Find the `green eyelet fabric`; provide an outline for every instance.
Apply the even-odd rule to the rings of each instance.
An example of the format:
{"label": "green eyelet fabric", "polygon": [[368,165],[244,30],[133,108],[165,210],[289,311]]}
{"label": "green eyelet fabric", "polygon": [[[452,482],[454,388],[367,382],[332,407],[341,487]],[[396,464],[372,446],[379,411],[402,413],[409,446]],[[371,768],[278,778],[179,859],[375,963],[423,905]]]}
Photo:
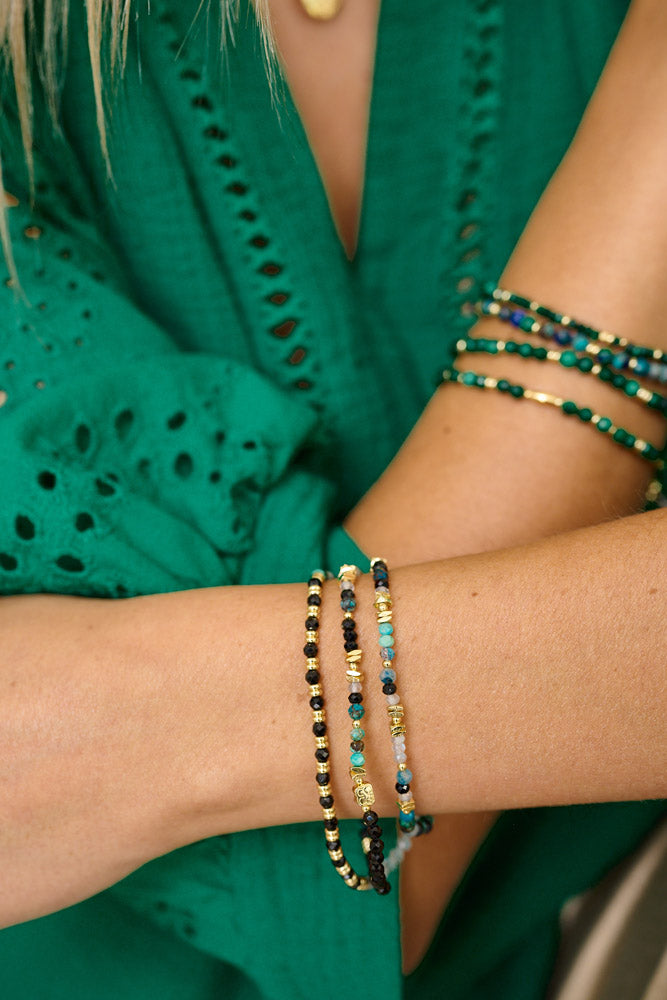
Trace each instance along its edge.
{"label": "green eyelet fabric", "polygon": [[[3,81],[0,144],[20,292],[3,269],[0,287],[0,594],[51,592],[110,598],[210,586],[304,580],[314,566],[353,561],[368,569],[368,558],[342,528],[345,515],[386,468],[428,402],[436,376],[470,321],[464,306],[482,279],[498,274],[576,127],[624,16],[625,1],[427,0],[409,10],[402,0],[382,0],[359,246],[351,263],[338,242],[322,183],[289,92],[272,105],[251,12],[243,1],[235,45],[220,64],[215,4],[188,30],[199,3],[179,0],[136,2],[125,75],[110,103],[109,130],[113,185],[99,151],[82,5],[71,5],[69,56],[60,103],[61,134],[52,134],[35,77],[35,203],[31,203],[10,83]],[[352,893],[329,871],[319,823],[250,831],[204,841],[157,859],[110,890],[65,911],[0,932],[0,983],[6,1000],[291,1000],[357,997],[360,989],[386,999],[537,1000],[543,997],[558,945],[559,911],[567,899],[586,890],[640,843],[665,811],[664,803],[628,803],[508,812],[495,824],[450,903],[429,953],[414,975],[401,977],[398,884],[387,898]],[[356,837],[355,823],[345,823],[343,837]],[[390,850],[394,835],[386,821],[384,839]]]}

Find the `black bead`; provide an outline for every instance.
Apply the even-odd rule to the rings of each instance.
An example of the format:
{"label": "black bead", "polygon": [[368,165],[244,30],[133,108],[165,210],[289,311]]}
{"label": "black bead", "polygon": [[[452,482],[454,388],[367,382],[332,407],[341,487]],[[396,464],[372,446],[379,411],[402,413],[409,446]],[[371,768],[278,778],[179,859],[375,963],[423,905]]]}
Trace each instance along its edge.
{"label": "black bead", "polygon": [[315,756],[318,762],[325,763],[329,758],[330,754],[328,749],[324,748],[318,748],[315,752]]}
{"label": "black bead", "polygon": [[313,685],[318,683],[320,679],[320,672],[316,669],[309,669],[305,674],[305,680],[309,685]]}
{"label": "black bead", "polygon": [[306,629],[311,630],[317,630],[319,626],[319,618],[309,616],[305,621],[305,625]]}
{"label": "black bead", "polygon": [[334,804],[334,798],[330,795],[325,796],[321,796],[319,799],[320,806],[324,809],[328,809],[332,808]]}
{"label": "black bead", "polygon": [[370,810],[363,814],[363,822],[368,826],[375,824],[378,819],[378,815],[374,810]]}
{"label": "black bead", "polygon": [[368,834],[372,840],[379,840],[382,835],[382,829],[377,825],[369,827]]}
{"label": "black bead", "polygon": [[356,630],[352,629],[347,629],[344,633],[344,641],[346,642],[351,641],[355,641],[358,637]]}
{"label": "black bead", "polygon": [[396,685],[391,682],[383,684],[382,690],[385,695],[390,695],[396,693]]}
{"label": "black bead", "polygon": [[308,605],[315,606],[321,606],[321,596],[317,594],[310,594],[307,601]]}
{"label": "black bead", "polygon": [[373,569],[374,572],[377,569],[381,569],[387,572],[387,566],[384,560],[379,559],[375,561],[374,560]]}
{"label": "black bead", "polygon": [[343,630],[356,630],[356,621],[352,618],[343,618],[342,622],[342,626]]}
{"label": "black bead", "polygon": [[337,829],[338,825],[338,821],[335,817],[330,819],[326,819],[323,821],[325,829],[331,831]]}
{"label": "black bead", "polygon": [[387,585],[387,581],[386,577],[381,579],[376,579],[375,582],[375,586],[376,588],[381,587],[386,587]]}
{"label": "black bead", "polygon": [[383,871],[373,871],[370,875],[370,879],[372,884],[375,886],[385,885],[386,881],[386,877]]}
{"label": "black bead", "polygon": [[327,727],[325,723],[321,722],[317,722],[313,724],[312,729],[313,732],[316,737],[323,737],[327,731]]}
{"label": "black bead", "polygon": [[331,775],[327,772],[324,773],[317,773],[316,778],[317,783],[322,786],[328,784]]}
{"label": "black bead", "polygon": [[361,692],[353,692],[348,695],[348,699],[351,704],[361,704],[363,700],[363,696]]}
{"label": "black bead", "polygon": [[309,701],[310,706],[313,710],[317,711],[321,710],[324,706],[324,699],[320,696],[313,696]]}
{"label": "black bead", "polygon": [[333,841],[326,841],[327,849],[331,852],[338,850],[341,846],[341,843],[338,839]]}
{"label": "black bead", "polygon": [[333,865],[338,868],[343,867],[347,862],[346,860],[343,856],[342,858],[336,859],[332,859],[333,861]]}
{"label": "black bead", "polygon": [[356,752],[363,752],[365,744],[362,740],[355,740],[350,743],[350,749]]}
{"label": "black bead", "polygon": [[354,599],[355,595],[354,591],[349,589],[345,589],[340,592],[340,596],[341,600]]}
{"label": "black bead", "polygon": [[369,876],[372,878],[370,879],[379,878],[383,879],[387,877],[384,870],[384,866],[382,862],[377,862],[375,863],[369,864],[368,868]]}
{"label": "black bead", "polygon": [[376,892],[380,895],[384,895],[388,894],[391,890],[391,886],[389,882],[385,880],[384,884],[374,886]]}
{"label": "black bead", "polygon": [[308,587],[316,587],[314,586],[321,587],[322,585],[322,581],[317,578],[313,577],[308,580]]}
{"label": "black bead", "polygon": [[372,842],[369,848],[369,853],[371,856],[376,857],[383,854],[384,846],[384,842],[380,839]]}
{"label": "black bead", "polygon": [[349,638],[344,642],[344,647],[347,652],[350,652],[354,650],[358,649],[358,645],[356,641],[355,642],[356,637],[355,635],[355,639]]}
{"label": "black bead", "polygon": [[318,645],[313,642],[307,642],[303,648],[304,654],[308,657],[313,657],[317,656],[318,650]]}
{"label": "black bead", "polygon": [[410,785],[398,782],[395,784],[395,788],[398,793],[407,793],[410,789]]}

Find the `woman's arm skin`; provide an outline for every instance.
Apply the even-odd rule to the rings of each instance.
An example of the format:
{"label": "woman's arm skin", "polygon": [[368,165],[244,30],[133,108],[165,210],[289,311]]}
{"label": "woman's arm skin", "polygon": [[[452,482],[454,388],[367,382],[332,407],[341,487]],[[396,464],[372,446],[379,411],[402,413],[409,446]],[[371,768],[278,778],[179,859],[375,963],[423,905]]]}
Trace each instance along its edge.
{"label": "woman's arm skin", "polygon": [[[196,591],[111,603],[73,598],[21,596],[0,602],[0,746],[9,774],[0,795],[2,871],[12,873],[0,887],[0,912],[6,924],[63,906],[108,884],[149,858],[210,833],[318,817],[300,653],[304,595],[303,586]],[[658,724],[663,660],[665,514],[660,511],[517,550],[395,571],[392,580],[400,632],[403,692],[410,714],[410,747],[419,783],[421,808],[437,811],[664,795],[665,741]],[[534,405],[451,387],[436,394],[416,434],[401,452],[411,489],[384,477],[384,503],[369,493],[347,525],[367,552],[378,548],[395,564],[511,545],[632,511],[647,477],[645,463],[583,426]],[[516,252],[505,281],[646,342],[660,343],[655,318],[659,285],[616,247],[617,219],[611,209],[587,217],[588,195],[576,209],[582,227],[573,243],[562,220],[571,196],[549,201],[553,183],[576,185],[588,175],[596,141],[582,142],[589,116],[526,232],[539,223],[548,234],[537,254]],[[661,80],[665,70],[656,37],[663,30],[661,6],[636,2],[607,72],[630,105],[647,63]],[[659,421],[598,383],[561,369],[487,358],[527,384],[530,369],[546,390],[564,378],[609,415],[655,439]],[[629,268],[628,303],[640,300],[641,331],[630,327],[637,314],[627,305],[618,322],[604,314],[610,272],[582,281],[588,226],[594,222],[617,269]],[[333,682],[339,637],[335,599],[328,594],[333,616],[323,626],[323,647],[333,730],[336,788],[345,793],[344,684]],[[632,191],[655,210],[654,225],[637,253],[663,255],[664,179],[654,171]],[[664,110],[651,83],[640,121],[651,137],[651,155],[667,163],[666,129],[654,125]],[[618,190],[628,184],[624,157],[602,164],[611,174],[619,168]],[[387,745],[371,773],[386,774]],[[373,624],[366,613],[362,632],[372,644]],[[370,743],[382,746],[381,717]],[[622,306],[615,284],[611,305]],[[596,175],[595,194],[607,190]],[[380,804],[390,813],[390,794]]]}
{"label": "woman's arm skin", "polygon": [[[207,835],[320,818],[303,652],[304,585],[204,589],[111,602],[56,596],[17,596],[1,601],[0,755],[5,765],[0,798],[0,919],[4,925],[63,907],[105,887],[150,858]],[[402,695],[408,714],[410,758],[420,810],[436,813],[667,796],[667,738],[665,734],[665,590],[667,511],[658,511],[543,540],[525,547],[400,568],[392,573]],[[346,768],[349,723],[336,580],[325,585],[321,624],[322,675],[330,725],[333,785],[340,816],[355,816]],[[384,704],[371,665],[376,658],[372,582],[366,575],[358,582],[360,638],[367,664],[367,760],[382,815],[395,812],[391,754]],[[26,642],[28,615],[34,624]]]}

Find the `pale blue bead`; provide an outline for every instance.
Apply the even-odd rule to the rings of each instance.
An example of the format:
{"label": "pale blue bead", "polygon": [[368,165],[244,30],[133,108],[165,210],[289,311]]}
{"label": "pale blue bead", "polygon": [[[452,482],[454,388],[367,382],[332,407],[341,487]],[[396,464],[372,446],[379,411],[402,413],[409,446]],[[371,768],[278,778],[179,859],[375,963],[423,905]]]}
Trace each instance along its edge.
{"label": "pale blue bead", "polygon": [[413,775],[409,768],[404,770],[399,770],[397,773],[397,781],[402,784],[408,784],[412,781]]}
{"label": "pale blue bead", "polygon": [[365,762],[365,757],[361,752],[356,752],[350,755],[350,760],[353,766],[363,766]]}
{"label": "pale blue bead", "polygon": [[589,342],[587,338],[581,335],[577,335],[573,340],[572,345],[573,348],[578,351],[585,351],[587,347]]}
{"label": "pale blue bead", "polygon": [[379,631],[381,635],[387,635],[393,633],[393,625],[390,623],[381,623],[379,626]]}
{"label": "pale blue bead", "polygon": [[389,647],[393,646],[395,641],[393,636],[389,635],[380,635],[379,642],[380,646],[385,647]]}
{"label": "pale blue bead", "polygon": [[391,683],[395,682],[396,678],[396,671],[388,668],[384,668],[380,673],[380,680],[384,683]]}

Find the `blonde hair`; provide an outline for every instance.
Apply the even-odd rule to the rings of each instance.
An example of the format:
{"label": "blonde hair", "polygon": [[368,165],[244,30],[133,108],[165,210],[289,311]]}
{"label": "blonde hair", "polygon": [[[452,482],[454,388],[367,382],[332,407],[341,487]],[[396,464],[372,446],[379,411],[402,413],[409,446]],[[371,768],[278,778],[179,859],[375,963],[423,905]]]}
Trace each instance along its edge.
{"label": "blonde hair", "polygon": [[[39,84],[42,88],[53,127],[57,129],[60,72],[67,55],[69,0],[41,0],[40,8],[43,12],[43,23],[36,25],[35,0],[0,0],[0,54],[3,72],[13,80],[22,142],[28,174],[31,203],[34,197],[33,126],[33,96],[28,54],[32,47],[35,55]],[[110,181],[112,173],[107,144],[106,118],[107,92],[124,72],[131,10],[138,0],[77,0],[85,4],[88,43],[100,146]],[[275,52],[267,0],[253,0],[260,30],[266,66],[273,92]],[[18,285],[6,214],[8,198],[4,188],[0,150],[0,239],[11,278]],[[221,7],[221,51],[234,37],[234,29],[239,16],[240,0],[219,0]],[[210,0],[200,0],[193,18],[197,18],[203,7],[210,5]]]}

